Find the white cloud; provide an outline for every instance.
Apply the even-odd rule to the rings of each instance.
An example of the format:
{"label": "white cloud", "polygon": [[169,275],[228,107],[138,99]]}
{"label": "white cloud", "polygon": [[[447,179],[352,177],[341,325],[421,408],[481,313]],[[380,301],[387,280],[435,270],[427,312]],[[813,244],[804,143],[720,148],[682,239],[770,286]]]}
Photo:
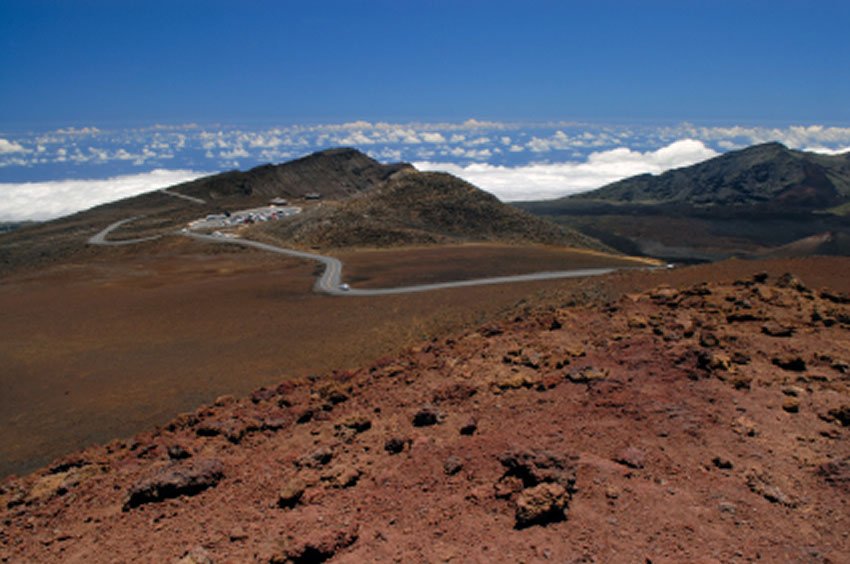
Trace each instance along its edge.
{"label": "white cloud", "polygon": [[504,201],[550,199],[594,189],[615,181],[638,174],[649,173],[657,174],[673,168],[687,166],[718,155],[700,141],[686,139],[675,142],[656,151],[640,152],[624,148],[592,153],[585,162],[570,162],[550,164],[533,164],[514,167],[499,166],[486,163],[475,163],[464,166],[451,163],[418,162],[414,165],[421,170],[439,170],[452,173],[494,194]]}
{"label": "white cloud", "polygon": [[445,137],[441,133],[437,132],[423,132],[421,136],[423,141],[427,143],[445,143],[446,141]]}
{"label": "white cloud", "polygon": [[464,143],[467,146],[477,146],[489,144],[491,143],[491,139],[488,137],[479,137],[474,139],[468,140]]}
{"label": "white cloud", "polygon": [[721,140],[716,144],[721,148],[725,150],[735,150],[740,149],[745,147],[741,145],[732,141],[726,140]]}
{"label": "white cloud", "polygon": [[730,141],[741,140],[743,145],[756,144],[774,141],[778,141],[791,148],[799,149],[809,146],[821,146],[825,144],[844,145],[850,144],[850,128],[844,127],[835,127],[816,124],[806,126],[798,125],[781,128],[753,127],[736,126],[728,127],[698,127],[688,124],[683,124],[677,127],[658,130],[663,134],[684,135],[710,141]]}
{"label": "white cloud", "polygon": [[220,152],[219,157],[223,159],[233,160],[233,159],[250,157],[250,155],[245,149],[245,148],[240,145],[234,147],[230,150]]}
{"label": "white cloud", "polygon": [[376,158],[387,160],[393,162],[397,162],[402,160],[402,153],[399,149],[394,149],[386,148],[376,154],[370,155]]}
{"label": "white cloud", "polygon": [[183,124],[155,124],[149,128],[153,130],[166,131],[179,131],[197,129],[199,128],[199,125],[195,123],[187,123]]}
{"label": "white cloud", "polygon": [[55,133],[62,135],[98,135],[102,131],[96,127],[84,127],[80,128],[70,127],[68,128],[62,128],[55,130]]}
{"label": "white cloud", "polygon": [[2,138],[0,138],[0,154],[7,154],[25,152],[26,150],[23,146],[18,143]]}
{"label": "white cloud", "polygon": [[335,144],[343,146],[371,145],[376,143],[375,139],[371,138],[361,131],[357,130],[358,131],[353,131],[347,135],[342,137],[336,137],[334,140]]}
{"label": "white cloud", "polygon": [[465,129],[505,129],[509,125],[501,122],[485,121],[480,121],[476,119],[472,118],[463,122],[462,127]]}
{"label": "white cloud", "polygon": [[807,147],[803,149],[805,151],[834,156],[844,154],[850,152],[850,147],[844,147],[833,149],[828,148],[820,146],[813,147]]}
{"label": "white cloud", "polygon": [[206,174],[188,170],[169,170],[157,169],[147,173],[117,177],[99,180],[66,180],[42,182],[14,183],[0,183],[0,221],[46,220],[66,215],[101,204],[195,179]]}

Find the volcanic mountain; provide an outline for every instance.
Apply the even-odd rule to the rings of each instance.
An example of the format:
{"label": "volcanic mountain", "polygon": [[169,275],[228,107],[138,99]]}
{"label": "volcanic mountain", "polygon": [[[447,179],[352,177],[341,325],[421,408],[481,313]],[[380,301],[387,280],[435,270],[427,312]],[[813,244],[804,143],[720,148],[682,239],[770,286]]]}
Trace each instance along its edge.
{"label": "volcanic mountain", "polygon": [[551,201],[520,203],[518,207],[543,215],[556,216],[558,220],[625,252],[637,252],[670,258],[715,259],[733,255],[759,255],[802,239],[827,232],[850,233],[850,153],[832,156],[792,150],[778,143],[767,143],[727,153],[701,163],[656,175],[646,174],[628,178],[593,191]]}
{"label": "volcanic mountain", "polygon": [[747,209],[750,213],[758,211],[783,213],[830,209],[850,202],[850,153],[831,156],[793,150],[774,142],[733,151],[692,166],[668,171],[660,175],[645,174],[628,178],[593,191],[561,199],[555,202],[570,205],[589,202],[616,205],[656,206],[665,205],[689,206],[696,209],[729,208]]}
{"label": "volcanic mountain", "polygon": [[485,241],[552,244],[604,250],[604,246],[590,238],[502,203],[495,197],[458,178],[446,173],[420,172],[407,167],[392,175],[386,182],[344,200],[313,208],[289,221],[269,223],[255,228],[263,236],[296,245],[326,248],[359,247],[376,247]]}
{"label": "volcanic mountain", "polygon": [[384,165],[353,148],[336,148],[317,152],[307,156],[278,165],[268,164],[259,166],[246,171],[230,171],[198,179],[175,187],[180,193],[206,200],[225,200],[234,196],[252,196],[267,199],[277,197],[299,198],[311,193],[318,194],[327,199],[343,198],[369,189],[388,178],[397,171],[412,168],[410,164],[400,163]]}

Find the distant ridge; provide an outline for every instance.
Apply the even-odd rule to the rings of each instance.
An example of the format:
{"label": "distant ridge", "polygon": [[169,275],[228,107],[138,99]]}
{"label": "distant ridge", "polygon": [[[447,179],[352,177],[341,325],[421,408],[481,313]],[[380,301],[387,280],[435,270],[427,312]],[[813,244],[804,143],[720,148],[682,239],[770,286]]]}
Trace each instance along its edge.
{"label": "distant ridge", "polygon": [[850,153],[832,156],[792,150],[779,143],[771,142],[728,153],[691,166],[668,171],[660,175],[643,174],[619,181],[593,191],[557,200],[551,203],[554,207],[585,206],[594,203],[621,206],[682,206],[694,208],[708,208],[717,207],[747,209],[752,212],[780,212],[826,210],[850,203]]}
{"label": "distant ridge", "polygon": [[[844,243],[850,235],[850,152],[831,156],[789,149],[779,143],[765,143],[725,154],[688,167],[671,170],[659,175],[644,174],[625,179],[589,192],[553,200],[515,203],[521,209],[552,218],[560,224],[571,227],[627,254],[642,254],[674,261],[694,261],[717,260],[732,256],[743,257],[771,256],[774,249],[781,256],[850,255],[850,247]],[[832,232],[829,237],[818,237],[826,232]]]}

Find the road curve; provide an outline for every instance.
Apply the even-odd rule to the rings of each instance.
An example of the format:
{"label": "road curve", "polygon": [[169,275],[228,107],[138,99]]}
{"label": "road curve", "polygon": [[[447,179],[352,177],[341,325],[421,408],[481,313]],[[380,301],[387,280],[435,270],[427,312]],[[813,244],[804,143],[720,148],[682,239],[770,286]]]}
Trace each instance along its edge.
{"label": "road curve", "polygon": [[[343,290],[341,282],[342,262],[334,257],[290,249],[247,239],[203,234],[185,230],[176,233],[196,240],[222,244],[229,244],[260,249],[265,251],[318,262],[324,265],[325,269],[314,285],[314,291],[337,296],[377,296],[407,294],[454,288],[524,282],[598,276],[623,269],[611,268],[596,268],[543,272],[505,276],[483,278],[389,288],[365,289],[348,288],[347,284]],[[123,225],[144,216],[135,216],[115,222],[88,239],[89,245],[117,246],[134,244],[159,239],[161,235],[115,241],[111,241],[106,238],[110,233]]]}
{"label": "road curve", "polygon": [[617,268],[599,268],[544,272],[474,279],[450,282],[437,283],[378,289],[359,289],[351,288],[347,290],[340,289],[341,279],[342,263],[336,258],[284,248],[269,244],[245,239],[222,237],[189,232],[182,235],[203,241],[244,246],[294,257],[317,261],[325,265],[325,270],[314,285],[315,291],[339,296],[377,296],[405,294],[464,287],[559,279],[598,276],[614,272]]}
{"label": "road curve", "polygon": [[145,216],[136,216],[118,221],[110,225],[87,240],[88,245],[113,246],[118,246],[134,244],[159,239],[161,235],[114,241],[107,240],[108,234],[125,224]]}

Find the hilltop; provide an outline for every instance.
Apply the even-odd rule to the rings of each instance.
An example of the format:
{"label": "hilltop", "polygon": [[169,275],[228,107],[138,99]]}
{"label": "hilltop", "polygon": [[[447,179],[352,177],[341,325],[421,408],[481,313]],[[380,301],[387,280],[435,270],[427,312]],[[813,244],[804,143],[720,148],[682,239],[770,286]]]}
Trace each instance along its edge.
{"label": "hilltop", "polygon": [[282,164],[269,164],[256,167],[246,171],[229,171],[178,185],[172,188],[183,194],[207,200],[228,202],[231,197],[251,196],[261,198],[262,202],[275,197],[302,198],[309,193],[318,193],[325,199],[341,199],[363,191],[367,191],[400,170],[413,169],[408,163],[382,164],[354,148],[335,148],[317,152]]}
{"label": "hilltop", "polygon": [[850,230],[850,153],[832,156],[792,150],[778,143],[767,143],[727,153],[697,164],[656,175],[645,174],[625,179],[592,191],[555,200],[519,203],[518,208],[555,219],[626,253],[651,255],[676,260],[714,260],[732,256],[753,257],[773,255],[780,247],[786,255],[804,256],[816,253],[847,254],[845,245],[811,245],[810,237],[844,240]]}
{"label": "hilltop", "polygon": [[297,246],[327,248],[370,247],[457,243],[475,241],[495,241],[515,243],[537,243],[607,250],[604,246],[590,238],[502,203],[494,196],[450,174],[418,171],[409,167],[393,175],[385,182],[368,191],[341,201],[313,208],[289,221],[261,225],[249,231],[250,236],[263,236]]}

